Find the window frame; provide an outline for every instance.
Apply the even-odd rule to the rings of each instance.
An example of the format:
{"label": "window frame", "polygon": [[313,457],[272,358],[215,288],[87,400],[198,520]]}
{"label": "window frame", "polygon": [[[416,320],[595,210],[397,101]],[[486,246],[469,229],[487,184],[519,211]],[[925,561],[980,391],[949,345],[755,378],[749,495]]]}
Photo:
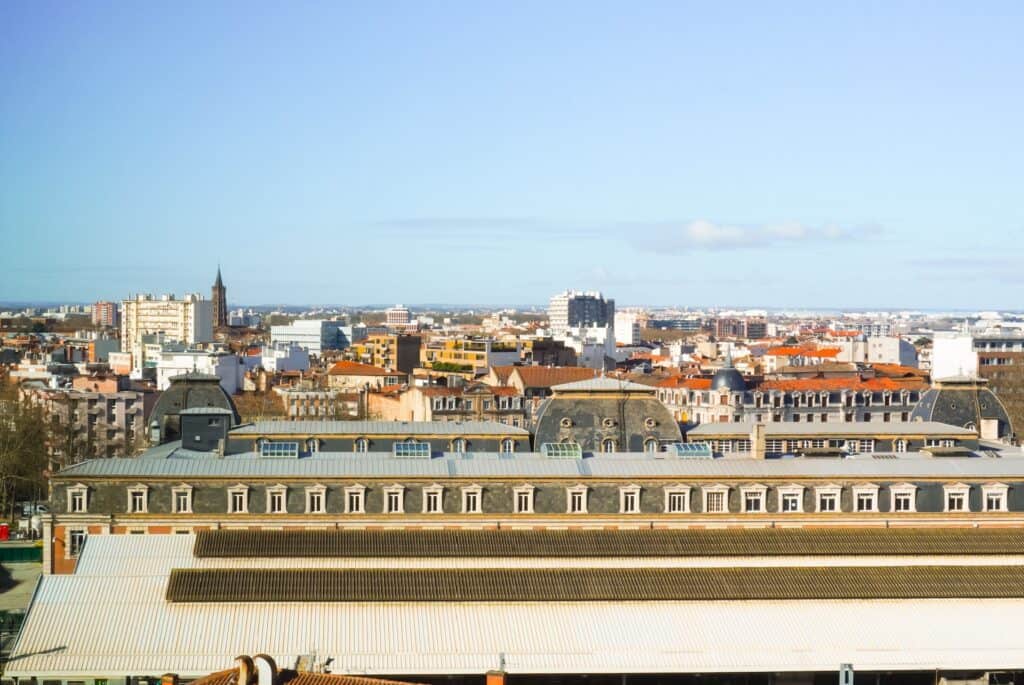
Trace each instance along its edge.
{"label": "window frame", "polygon": [[[779,513],[790,514],[795,514],[804,513],[804,497],[805,489],[803,485],[793,484],[792,485],[780,486],[776,488],[778,498],[777,509]],[[785,498],[796,497],[796,508],[792,510],[785,510],[784,505]]]}
{"label": "window frame", "polygon": [[[569,514],[588,514],[588,495],[589,487],[583,483],[566,488],[567,504],[566,512]],[[574,495],[579,495],[581,506],[578,510],[574,510],[573,505]]]}
{"label": "window frame", "polygon": [[[989,483],[982,485],[982,507],[984,512],[1008,512],[1008,495],[1009,485],[1002,483]],[[999,508],[993,508],[989,507],[989,497],[993,495],[999,495],[1001,504]]]}
{"label": "window frame", "polygon": [[[425,486],[422,490],[423,495],[422,508],[422,513],[427,514],[440,514],[444,513],[444,487],[440,484],[435,483],[429,486]],[[437,508],[431,511],[428,506],[432,495],[437,496]]]}
{"label": "window frame", "polygon": [[[763,514],[767,512],[767,486],[759,484],[749,484],[740,486],[740,498],[742,513],[749,514]],[[759,504],[757,509],[750,509],[748,505],[748,497],[752,497],[756,498]]]}
{"label": "window frame", "polygon": [[[706,486],[702,487],[702,497],[703,513],[708,514],[729,514],[729,486],[721,484]],[[711,495],[720,495],[722,498],[722,508],[716,511],[712,511],[709,506],[709,501]]]}
{"label": "window frame", "polygon": [[[248,514],[249,492],[249,486],[239,483],[226,489],[228,499],[227,508],[229,514]],[[241,507],[236,509],[234,506],[234,498],[236,494],[241,495]]]}
{"label": "window frame", "polygon": [[[842,490],[841,486],[835,485],[822,485],[814,487],[815,497],[815,512],[831,514],[842,512]],[[822,507],[823,497],[827,497],[834,502],[834,509],[826,509]]]}
{"label": "window frame", "polygon": [[[67,488],[67,511],[74,514],[81,513],[88,513],[88,487],[84,484],[78,483]],[[76,496],[80,496],[81,500],[81,506],[76,508]]]}
{"label": "window frame", "polygon": [[[483,514],[482,499],[482,486],[474,484],[461,487],[461,492],[462,514]],[[476,506],[471,509],[468,506],[471,496]]]}
{"label": "window frame", "polygon": [[[664,487],[664,512],[668,514],[681,514],[690,513],[691,508],[690,504],[691,488],[692,487],[680,484],[669,486]],[[682,502],[682,506],[678,508],[672,506],[673,497],[681,497]]]}
{"label": "window frame", "polygon": [[[879,486],[874,484],[858,484],[851,487],[852,497],[852,504],[854,513],[862,514],[865,513],[876,513],[880,511],[879,506]],[[860,509],[861,495],[871,498],[871,507],[866,509]]]}
{"label": "window frame", "polygon": [[[192,507],[193,503],[193,487],[185,482],[171,488],[171,509],[173,514],[189,514],[193,513]],[[179,507],[179,495],[184,495],[186,500],[184,507]]]}
{"label": "window frame", "polygon": [[[970,506],[970,485],[963,483],[943,484],[943,501],[945,513],[968,513],[971,511]],[[962,497],[962,508],[950,508],[951,498],[954,496]]]}
{"label": "window frame", "polygon": [[[78,559],[89,535],[87,528],[81,528],[73,527],[66,529],[66,543],[64,547],[65,559]],[[73,543],[77,537],[78,543]]]}
{"label": "window frame", "polygon": [[[513,512],[517,514],[530,514],[534,513],[534,497],[536,488],[528,484],[523,484],[513,488]],[[526,507],[521,507],[520,504],[520,496],[525,496]]]}
{"label": "window frame", "polygon": [[[641,496],[641,486],[636,484],[632,484],[619,487],[619,514],[638,514],[642,513]],[[628,510],[626,505],[629,500],[633,502],[634,507]]]}
{"label": "window frame", "polygon": [[[127,486],[128,502],[127,513],[132,514],[144,514],[148,513],[148,495],[149,487],[144,484],[140,483],[133,486]],[[135,509],[135,495],[141,495],[141,499],[140,508]]]}
{"label": "window frame", "polygon": [[[366,514],[366,487],[360,484],[355,484],[344,487],[344,514]],[[358,507],[353,507],[353,497],[357,498]]]}
{"label": "window frame", "polygon": [[[916,513],[916,494],[918,489],[916,485],[909,483],[904,483],[890,486],[890,512],[895,513]],[[909,497],[909,508],[905,509],[897,509],[897,497]]]}
{"label": "window frame", "polygon": [[[287,486],[279,483],[266,488],[266,513],[273,515],[288,514],[287,497]],[[280,510],[274,510],[273,505],[276,497],[280,497]]]}
{"label": "window frame", "polygon": [[[308,486],[304,488],[305,513],[312,515],[327,514],[327,509],[326,503],[327,495],[327,487],[321,483],[316,485]],[[320,500],[320,505],[319,510],[313,510],[312,505],[312,497],[319,494]]]}
{"label": "window frame", "polygon": [[[387,514],[404,514],[405,486],[397,483],[383,488],[384,498],[382,509],[382,513]],[[391,503],[392,495],[397,498],[397,506],[392,510]]]}

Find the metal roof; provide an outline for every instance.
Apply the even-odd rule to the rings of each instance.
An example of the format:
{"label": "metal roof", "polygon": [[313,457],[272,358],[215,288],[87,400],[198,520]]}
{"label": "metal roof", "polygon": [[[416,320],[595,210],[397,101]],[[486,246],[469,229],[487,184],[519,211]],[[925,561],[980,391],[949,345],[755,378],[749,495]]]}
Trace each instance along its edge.
{"label": "metal roof", "polygon": [[562,478],[586,480],[631,478],[718,479],[863,478],[897,479],[942,478],[998,480],[1024,478],[1024,459],[1018,450],[1000,453],[1004,458],[976,457],[930,457],[923,453],[861,454],[845,458],[754,459],[742,452],[716,459],[688,459],[665,453],[600,453],[577,459],[552,459],[538,453],[448,453],[429,459],[396,458],[390,453],[320,452],[307,457],[291,459],[262,458],[252,452],[219,457],[214,453],[196,453],[174,450],[164,458],[96,458],[69,467],[56,474],[56,479],[113,478],[306,478],[319,479],[362,478]]}
{"label": "metal roof", "polygon": [[[770,438],[776,436],[862,436],[867,437],[897,435],[934,435],[970,437],[977,436],[977,432],[953,425],[930,421],[912,421],[910,422],[887,422],[814,423],[776,422],[764,423],[765,435]],[[703,423],[687,431],[687,437],[705,439],[717,436],[749,438],[756,424],[755,422],[736,422],[734,423]]]}
{"label": "metal roof", "polygon": [[810,567],[672,568],[589,568],[389,569],[172,569],[165,597],[170,602],[576,602],[847,599],[1024,598],[1024,565],[948,566],[819,568]]}
{"label": "metal roof", "polygon": [[235,427],[230,431],[230,435],[269,435],[286,434],[309,435],[439,435],[529,436],[529,430],[492,421],[467,421],[463,422],[431,421],[358,421],[330,420],[278,421],[260,421]]}
{"label": "metal roof", "polygon": [[611,602],[261,603],[167,603],[162,599],[167,577],[132,577],[44,576],[6,671],[6,677],[73,678],[173,672],[187,678],[214,672],[257,645],[283,666],[312,651],[335,658],[335,671],[353,674],[479,675],[502,665],[510,674],[781,672],[834,671],[839,663],[851,662],[863,671],[948,670],[1023,670],[1024,658],[1017,630],[1024,600],[992,599]]}
{"label": "metal roof", "polygon": [[657,392],[657,388],[633,382],[604,377],[565,383],[552,386],[552,391],[560,393],[573,392],[641,392],[653,395]]}
{"label": "metal roof", "polygon": [[491,557],[514,558],[537,557],[627,557],[634,558],[669,556],[702,557],[714,556],[921,555],[1024,555],[1024,529],[986,528],[760,528],[754,529],[520,530],[482,530],[460,529],[425,530],[403,529],[369,530],[215,530],[198,532],[193,553],[198,558],[362,557],[377,558],[402,557]]}

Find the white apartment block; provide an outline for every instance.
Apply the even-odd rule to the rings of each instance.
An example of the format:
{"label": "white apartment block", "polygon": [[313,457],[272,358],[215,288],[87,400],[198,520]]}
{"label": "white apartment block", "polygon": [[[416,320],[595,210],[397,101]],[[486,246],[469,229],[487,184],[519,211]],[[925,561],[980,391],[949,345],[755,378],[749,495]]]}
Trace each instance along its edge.
{"label": "white apartment block", "polygon": [[144,364],[143,337],[149,335],[162,335],[164,340],[190,345],[213,341],[212,302],[197,294],[190,294],[179,300],[172,294],[157,298],[149,294],[140,294],[131,299],[123,300],[121,306],[121,350],[132,353],[133,374],[140,372]]}
{"label": "white apartment block", "polygon": [[219,377],[221,386],[228,395],[238,394],[242,389],[242,384],[245,368],[240,357],[231,353],[190,350],[165,350],[159,356],[156,365],[157,389],[163,391],[169,387],[171,378],[188,373],[195,373]]}
{"label": "white apartment block", "polygon": [[640,323],[636,314],[632,312],[616,312],[614,316],[614,324],[615,340],[617,344],[626,346],[637,345],[641,343]]}
{"label": "white apartment block", "polygon": [[287,325],[276,325],[271,327],[271,342],[272,346],[287,345],[298,345],[304,349],[310,354],[319,356],[326,350],[337,350],[344,349],[351,344],[345,332],[344,322],[338,321],[316,319],[314,320],[297,320]]}

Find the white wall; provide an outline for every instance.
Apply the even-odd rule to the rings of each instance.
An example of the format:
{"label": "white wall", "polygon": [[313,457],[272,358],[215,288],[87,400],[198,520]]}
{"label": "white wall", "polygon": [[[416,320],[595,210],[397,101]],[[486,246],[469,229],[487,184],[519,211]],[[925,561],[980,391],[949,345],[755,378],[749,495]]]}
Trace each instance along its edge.
{"label": "white wall", "polygon": [[933,341],[931,378],[936,380],[949,377],[965,375],[972,376],[977,375],[978,361],[977,353],[973,350],[973,340],[971,336],[951,334],[945,335],[937,334]]}

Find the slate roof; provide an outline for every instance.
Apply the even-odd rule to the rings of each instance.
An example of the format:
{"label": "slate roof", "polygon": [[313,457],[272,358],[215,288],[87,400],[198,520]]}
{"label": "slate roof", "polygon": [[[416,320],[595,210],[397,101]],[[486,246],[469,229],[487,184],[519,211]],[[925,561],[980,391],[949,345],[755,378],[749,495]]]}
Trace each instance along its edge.
{"label": "slate roof", "polygon": [[525,436],[530,434],[528,430],[492,421],[473,421],[457,422],[435,421],[367,421],[318,420],[314,421],[258,421],[231,429],[230,435],[275,435],[284,434],[307,435],[357,435],[361,436],[386,435],[450,435]]}
{"label": "slate roof", "polygon": [[[959,426],[931,421],[911,421],[905,422],[798,423],[788,422],[772,422],[764,424],[766,437],[771,438],[775,436],[848,436],[870,437],[874,436],[925,435],[957,436],[967,438],[976,436],[977,432]],[[686,431],[689,440],[699,440],[712,436],[729,436],[749,438],[755,424],[754,422],[734,422],[730,423],[704,423]]]}

